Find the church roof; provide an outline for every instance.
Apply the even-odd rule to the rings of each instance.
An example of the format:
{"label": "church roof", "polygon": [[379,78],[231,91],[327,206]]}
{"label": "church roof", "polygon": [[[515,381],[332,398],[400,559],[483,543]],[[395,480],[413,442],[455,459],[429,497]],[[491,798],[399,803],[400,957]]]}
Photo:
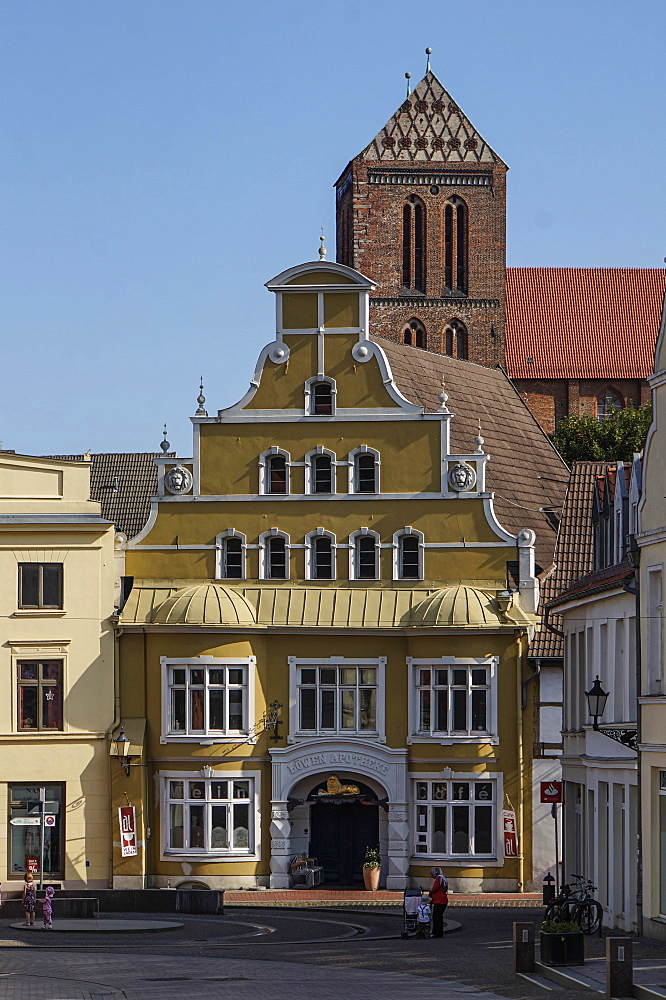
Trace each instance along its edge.
{"label": "church roof", "polygon": [[364,161],[442,163],[499,164],[503,162],[481,136],[432,72],[429,72],[360,155]]}
{"label": "church roof", "polygon": [[536,533],[536,558],[539,572],[552,565],[558,518],[568,482],[568,469],[503,371],[499,368],[491,369],[472,363],[374,337],[388,358],[397,387],[409,400],[424,406],[428,412],[438,411],[442,378],[449,396],[447,405],[454,417],[451,423],[451,439],[453,450],[464,455],[472,450],[480,419],[485,451],[490,455],[487,472],[487,488],[495,493],[494,507],[499,521],[506,530],[515,534],[523,528],[532,528]]}
{"label": "church roof", "polygon": [[655,342],[659,328],[663,300],[666,289],[666,268],[553,268],[507,268],[506,366],[509,376],[514,379],[623,379],[646,379],[653,371]]}

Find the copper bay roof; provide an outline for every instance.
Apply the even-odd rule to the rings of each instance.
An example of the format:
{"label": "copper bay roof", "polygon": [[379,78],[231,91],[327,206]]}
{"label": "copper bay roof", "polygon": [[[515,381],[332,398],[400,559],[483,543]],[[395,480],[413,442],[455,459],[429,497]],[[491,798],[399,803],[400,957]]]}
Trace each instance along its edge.
{"label": "copper bay roof", "polygon": [[663,298],[666,291],[666,268],[558,268],[524,267],[507,269],[506,367],[512,379],[618,379],[622,378],[645,379],[652,373],[655,343],[659,328]]}

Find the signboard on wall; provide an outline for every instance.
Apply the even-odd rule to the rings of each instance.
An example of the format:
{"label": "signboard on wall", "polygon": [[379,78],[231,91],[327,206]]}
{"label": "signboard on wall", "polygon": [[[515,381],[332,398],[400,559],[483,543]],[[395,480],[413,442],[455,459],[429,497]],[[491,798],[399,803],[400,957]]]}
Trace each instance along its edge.
{"label": "signboard on wall", "polygon": [[34,876],[39,873],[39,860],[36,858],[26,858],[26,872]]}
{"label": "signboard on wall", "polygon": [[122,857],[129,857],[137,855],[136,821],[135,810],[134,806],[124,806],[119,808],[119,820],[121,843],[121,853]]}
{"label": "signboard on wall", "polygon": [[518,858],[518,847],[516,823],[515,812],[512,810],[503,810],[503,826],[504,852],[505,858]]}
{"label": "signboard on wall", "polygon": [[562,794],[562,781],[542,781],[540,784],[540,799],[541,803],[562,803],[563,799]]}

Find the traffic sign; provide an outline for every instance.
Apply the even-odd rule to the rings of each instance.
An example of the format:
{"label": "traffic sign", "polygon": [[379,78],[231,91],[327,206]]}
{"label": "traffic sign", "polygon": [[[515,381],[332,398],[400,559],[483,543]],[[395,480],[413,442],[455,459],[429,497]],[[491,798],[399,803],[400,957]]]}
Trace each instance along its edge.
{"label": "traffic sign", "polygon": [[541,797],[540,798],[541,803],[562,803],[563,799],[562,792],[562,781],[542,781],[540,784]]}
{"label": "traffic sign", "polygon": [[56,821],[56,817],[53,815],[45,815],[45,827],[55,827]]}

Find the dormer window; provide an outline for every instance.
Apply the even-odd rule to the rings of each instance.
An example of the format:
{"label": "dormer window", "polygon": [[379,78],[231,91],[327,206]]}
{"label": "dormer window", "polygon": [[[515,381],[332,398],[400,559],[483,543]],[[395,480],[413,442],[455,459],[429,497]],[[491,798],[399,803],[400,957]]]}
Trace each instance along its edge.
{"label": "dormer window", "polygon": [[371,494],[379,492],[379,453],[364,444],[350,455],[352,472],[350,488],[350,492],[357,493]]}
{"label": "dormer window", "polygon": [[327,377],[319,376],[307,381],[305,388],[305,409],[308,414],[314,416],[332,416],[335,411],[335,398],[336,388],[335,381]]}
{"label": "dormer window", "polygon": [[260,457],[259,468],[259,490],[260,494],[284,495],[289,493],[289,483],[290,457],[288,453],[274,446]]}

